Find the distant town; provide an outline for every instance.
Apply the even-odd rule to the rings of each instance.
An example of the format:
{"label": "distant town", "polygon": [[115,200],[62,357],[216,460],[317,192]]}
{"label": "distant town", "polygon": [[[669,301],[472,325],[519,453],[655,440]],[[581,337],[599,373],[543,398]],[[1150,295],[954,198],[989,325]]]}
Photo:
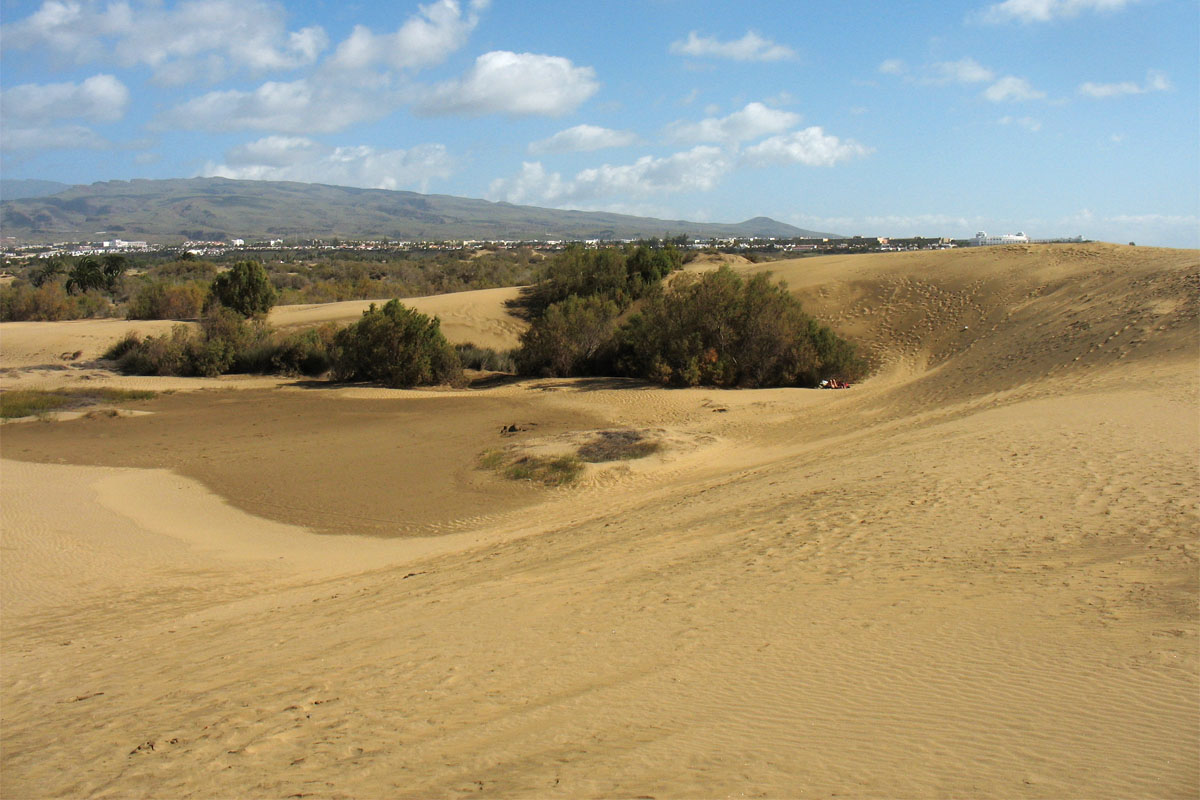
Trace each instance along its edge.
{"label": "distant town", "polygon": [[[403,241],[385,238],[364,240],[334,238],[290,240],[278,239],[260,240],[232,238],[227,241],[189,241],[171,245],[116,238],[105,240],[33,244],[21,242],[12,237],[4,237],[0,242],[0,255],[7,259],[51,258],[119,253],[159,253],[211,257],[237,253],[300,251],[414,251],[507,250],[530,249],[543,252],[558,252],[575,243],[594,248],[643,242],[647,240],[584,239],[580,240],[477,240]],[[1031,243],[1082,242],[1083,237],[1044,239],[1032,239],[1022,232],[994,236],[980,232],[968,239],[945,237],[871,237],[857,236],[842,238],[691,238],[684,236],[655,240],[651,243],[669,243],[683,250],[717,250],[723,252],[773,254],[777,257],[789,255],[940,250],[962,247]]]}

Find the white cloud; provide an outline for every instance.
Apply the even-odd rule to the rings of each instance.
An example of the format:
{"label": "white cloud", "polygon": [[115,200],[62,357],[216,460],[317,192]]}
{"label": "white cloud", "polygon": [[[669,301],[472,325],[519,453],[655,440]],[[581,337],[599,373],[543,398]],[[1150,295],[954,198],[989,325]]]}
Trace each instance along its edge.
{"label": "white cloud", "polygon": [[699,146],[689,150],[662,157],[645,156],[627,165],[609,165],[581,170],[570,180],[566,180],[558,173],[547,173],[540,162],[524,163],[520,174],[510,179],[496,179],[490,186],[489,197],[516,203],[533,203],[564,207],[590,207],[606,198],[616,196],[627,202],[629,198],[693,191],[710,191],[733,168],[733,161],[723,149],[710,146]]}
{"label": "white cloud", "polygon": [[315,26],[291,32],[286,29],[286,11],[282,5],[264,0],[186,0],[170,8],[155,4],[132,6],[124,0],[115,0],[105,5],[77,0],[45,0],[40,8],[27,18],[5,25],[0,33],[7,48],[41,50],[73,62],[108,61],[125,66],[145,65],[153,70],[160,83],[178,83],[197,78],[218,79],[239,68],[257,72],[290,69],[313,63],[328,44],[324,30]]}
{"label": "white cloud", "polygon": [[1026,79],[1011,76],[1007,76],[996,81],[983,92],[983,96],[990,101],[998,103],[1008,101],[1025,101],[1046,98],[1046,93],[1033,88]]}
{"label": "white cloud", "polygon": [[993,80],[995,76],[993,71],[983,66],[973,59],[968,57],[955,62],[938,62],[931,65],[929,69],[929,75],[925,80],[930,83],[939,84],[957,83],[962,84],[980,83]]}
{"label": "white cloud", "polygon": [[27,84],[17,86],[0,92],[0,112],[5,122],[44,123],[60,119],[83,119],[96,122],[111,122],[123,118],[130,101],[130,93],[126,86],[112,75],[101,74],[90,77],[81,83]]}
{"label": "white cloud", "polygon": [[432,88],[416,108],[426,114],[455,114],[476,115],[499,113],[514,116],[536,115],[557,116],[573,111],[600,89],[591,67],[575,67],[570,60],[561,57],[503,51],[493,51],[479,56],[472,68],[463,78],[446,82]]}
{"label": "white cloud", "polygon": [[669,139],[678,142],[723,142],[734,143],[758,138],[765,135],[783,132],[800,123],[800,114],[770,108],[758,102],[752,102],[740,110],[722,118],[710,117],[695,123],[677,122],[667,127],[666,134]]}
{"label": "white cloud", "polygon": [[629,131],[621,131],[585,124],[577,126],[561,131],[546,139],[531,143],[528,151],[535,154],[542,153],[585,152],[636,144],[639,140],[637,135]]}
{"label": "white cloud", "polygon": [[1104,84],[1089,82],[1081,84],[1078,89],[1079,93],[1086,96],[1100,99],[1162,91],[1167,91],[1172,88],[1169,80],[1163,72],[1149,71],[1145,84],[1141,85],[1131,81],[1116,83]]}
{"label": "white cloud", "polygon": [[1002,125],[1016,125],[1032,132],[1037,132],[1041,130],[1042,126],[1042,122],[1029,116],[1017,118],[1006,116],[999,119],[998,123]]}
{"label": "white cloud", "polygon": [[367,146],[329,147],[303,137],[271,136],[230,149],[223,163],[208,163],[202,172],[203,176],[255,180],[294,181],[382,189],[407,189],[425,192],[431,180],[446,177],[453,173],[455,164],[442,144],[419,145],[408,149],[383,150]]}
{"label": "white cloud", "polygon": [[1057,19],[1075,17],[1085,12],[1115,12],[1123,9],[1138,0],[1007,0],[989,6],[982,14],[982,18],[985,22],[1002,23],[1016,20],[1024,23],[1047,22]]}
{"label": "white cloud", "polygon": [[754,167],[763,167],[786,164],[804,164],[810,166],[831,166],[840,162],[868,155],[872,150],[852,140],[842,140],[835,136],[826,134],[821,127],[814,126],[788,134],[771,137],[745,150],[741,159],[744,164]]}
{"label": "white cloud", "polygon": [[113,122],[123,118],[130,102],[130,92],[123,83],[111,75],[94,75],[80,83],[24,84],[0,92],[0,130],[4,150],[99,148],[108,146],[108,142],[88,126],[76,124],[63,124],[62,120],[82,120],[96,123]]}
{"label": "white cloud", "polygon": [[487,3],[474,2],[466,15],[457,0],[438,0],[432,4],[420,6],[419,13],[411,17],[394,33],[377,35],[364,25],[356,25],[349,37],[340,43],[329,63],[331,67],[342,69],[363,69],[382,62],[399,69],[426,67],[442,62],[448,55],[462,47],[478,23],[479,15],[475,12],[485,7]]}
{"label": "white cloud", "polygon": [[777,61],[795,58],[796,54],[792,49],[775,43],[762,37],[753,31],[749,31],[740,39],[723,42],[714,37],[699,37],[696,31],[691,31],[686,40],[673,42],[669,49],[672,54],[700,57],[710,57],[723,58],[740,61]]}
{"label": "white cloud", "polygon": [[883,74],[902,75],[907,71],[907,65],[902,59],[888,59],[880,63],[877,71]]}
{"label": "white cloud", "polygon": [[264,130],[287,133],[330,132],[341,130],[361,121],[383,117],[400,103],[399,97],[369,89],[363,91],[301,79],[293,82],[266,82],[253,91],[232,90],[214,91],[188,101],[167,112],[156,122],[160,126],[213,131]]}

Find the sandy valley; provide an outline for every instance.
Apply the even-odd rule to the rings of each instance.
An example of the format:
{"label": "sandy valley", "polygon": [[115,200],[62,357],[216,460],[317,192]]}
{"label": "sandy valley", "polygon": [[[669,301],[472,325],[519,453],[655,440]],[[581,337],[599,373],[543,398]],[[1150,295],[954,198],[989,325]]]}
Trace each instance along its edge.
{"label": "sandy valley", "polygon": [[[765,264],[820,318],[861,344],[878,371],[849,391],[669,389],[626,380],[499,380],[460,390],[403,391],[271,378],[172,379],[119,377],[94,359],[128,328],[166,325],[111,320],[0,325],[3,387],[105,385],[160,389],[158,397],[121,406],[135,414],[5,424],[0,431],[3,557],[0,561],[0,795],[7,798],[806,797],[1184,798],[1200,794],[1200,542],[1200,252],[1080,243],[818,258]],[[487,448],[553,451],[604,429],[634,429],[664,445],[647,459],[589,466],[577,485],[552,489],[509,481],[476,465]],[[507,289],[417,299],[454,341],[512,347],[524,324],[506,313]],[[280,326],[353,319],[366,303],[275,309]]]}

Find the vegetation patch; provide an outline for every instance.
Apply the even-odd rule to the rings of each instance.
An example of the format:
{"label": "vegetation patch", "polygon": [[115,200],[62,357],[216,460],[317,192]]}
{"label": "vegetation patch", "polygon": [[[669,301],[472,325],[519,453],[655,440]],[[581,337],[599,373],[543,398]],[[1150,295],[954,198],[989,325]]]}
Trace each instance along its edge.
{"label": "vegetation patch", "polygon": [[8,419],[39,415],[57,411],[69,410],[104,403],[115,403],[148,399],[155,397],[155,392],[143,390],[127,390],[103,387],[99,388],[43,390],[29,389],[0,391],[0,418]]}
{"label": "vegetation patch", "polygon": [[498,351],[492,348],[480,347],[470,343],[461,343],[455,345],[463,369],[472,369],[482,371],[513,373],[517,372],[513,351]]}
{"label": "vegetation patch", "polygon": [[588,463],[600,463],[624,460],[631,460],[643,458],[661,450],[662,446],[660,442],[647,439],[641,432],[633,430],[600,431],[595,438],[581,446],[577,452],[579,458]]}
{"label": "vegetation patch", "polygon": [[544,456],[521,454],[505,450],[489,450],[482,455],[479,462],[481,468],[495,470],[508,479],[530,481],[549,486],[563,486],[574,482],[583,471],[583,463],[574,455],[552,455]]}

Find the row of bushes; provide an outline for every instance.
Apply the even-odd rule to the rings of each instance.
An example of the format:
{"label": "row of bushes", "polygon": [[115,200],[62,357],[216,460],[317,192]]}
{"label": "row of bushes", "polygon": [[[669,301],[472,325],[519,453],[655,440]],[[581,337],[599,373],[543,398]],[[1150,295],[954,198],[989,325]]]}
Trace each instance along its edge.
{"label": "row of bushes", "polygon": [[[463,383],[463,366],[459,351],[449,344],[440,330],[440,322],[392,300],[381,308],[372,304],[359,321],[341,329],[331,323],[299,331],[277,331],[259,319],[248,319],[221,305],[207,312],[198,327],[177,325],[169,333],[143,338],[131,332],[104,353],[126,375],[212,376],[231,373],[251,373],[319,376],[328,373],[337,381],[375,381],[394,387]],[[497,358],[495,353],[477,348],[469,348],[477,359]]]}
{"label": "row of bushes", "polygon": [[515,360],[522,374],[561,377],[584,375],[620,375],[680,386],[710,385],[726,387],[816,386],[823,377],[857,381],[868,369],[851,344],[806,314],[784,284],[773,284],[765,273],[745,279],[727,267],[700,276],[682,275],[668,291],[659,282],[648,288],[638,310],[619,324],[620,306],[605,295],[572,296],[548,306],[525,333]]}

